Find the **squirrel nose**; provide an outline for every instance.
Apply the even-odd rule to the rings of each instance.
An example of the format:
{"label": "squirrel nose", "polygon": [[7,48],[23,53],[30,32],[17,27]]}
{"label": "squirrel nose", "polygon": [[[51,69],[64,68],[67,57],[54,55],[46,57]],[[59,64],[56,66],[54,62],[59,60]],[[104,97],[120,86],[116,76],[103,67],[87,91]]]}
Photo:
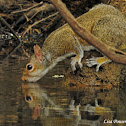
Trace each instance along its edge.
{"label": "squirrel nose", "polygon": [[23,75],[21,79],[23,80],[21,81],[26,81],[28,79],[24,76]]}

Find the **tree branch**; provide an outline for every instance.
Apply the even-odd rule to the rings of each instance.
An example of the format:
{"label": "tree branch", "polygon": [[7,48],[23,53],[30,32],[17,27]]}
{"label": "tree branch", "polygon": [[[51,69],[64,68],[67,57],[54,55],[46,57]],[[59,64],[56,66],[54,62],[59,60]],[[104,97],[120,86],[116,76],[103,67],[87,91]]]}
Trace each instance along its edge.
{"label": "tree branch", "polygon": [[87,31],[82,27],[80,25],[76,20],[74,17],[67,8],[65,4],[63,4],[61,0],[50,0],[60,13],[62,16],[68,23],[75,33],[83,39],[87,41],[87,42],[95,47],[110,59],[118,63],[126,64],[126,57],[125,53],[122,52],[122,54],[118,54],[121,52],[119,50],[115,49],[112,48],[99,40],[98,39],[98,38],[94,36],[94,35]]}

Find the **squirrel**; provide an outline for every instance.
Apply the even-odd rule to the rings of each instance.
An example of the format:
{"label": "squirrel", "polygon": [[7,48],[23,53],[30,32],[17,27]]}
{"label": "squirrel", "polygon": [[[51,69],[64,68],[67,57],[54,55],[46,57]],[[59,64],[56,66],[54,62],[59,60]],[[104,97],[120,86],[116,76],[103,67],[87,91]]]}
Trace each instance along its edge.
{"label": "squirrel", "polygon": [[[84,55],[84,51],[88,51],[96,49],[95,48],[84,40],[77,36],[73,31],[68,24],[66,24],[56,30],[49,35],[44,42],[42,49],[37,45],[34,46],[34,54],[32,55],[30,60],[26,66],[26,67],[23,73],[22,80],[30,82],[35,82],[39,80],[42,77],[50,70],[59,62],[63,60],[67,57],[69,57],[75,55],[75,57],[72,57],[71,64],[72,71],[76,71],[76,65],[77,63],[82,70],[82,65],[81,61]],[[100,4],[95,6],[86,13],[80,16],[76,19],[80,25],[86,29],[86,30],[91,32],[94,35],[100,40],[110,46],[120,50],[125,51],[126,49],[126,17],[117,9],[110,5],[102,4]],[[99,71],[99,68],[102,64],[111,62],[111,60],[103,55],[103,57],[92,57],[91,59],[87,59],[86,62],[88,67],[93,67],[91,66],[96,65],[96,71]]]}

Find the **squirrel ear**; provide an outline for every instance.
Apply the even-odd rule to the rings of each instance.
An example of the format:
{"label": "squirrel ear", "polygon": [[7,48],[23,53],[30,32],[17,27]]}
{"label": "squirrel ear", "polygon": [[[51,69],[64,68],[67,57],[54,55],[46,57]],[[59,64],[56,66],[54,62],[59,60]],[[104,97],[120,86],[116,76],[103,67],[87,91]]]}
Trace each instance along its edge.
{"label": "squirrel ear", "polygon": [[37,59],[38,59],[41,63],[43,59],[41,49],[39,45],[35,45],[34,48],[34,53]]}

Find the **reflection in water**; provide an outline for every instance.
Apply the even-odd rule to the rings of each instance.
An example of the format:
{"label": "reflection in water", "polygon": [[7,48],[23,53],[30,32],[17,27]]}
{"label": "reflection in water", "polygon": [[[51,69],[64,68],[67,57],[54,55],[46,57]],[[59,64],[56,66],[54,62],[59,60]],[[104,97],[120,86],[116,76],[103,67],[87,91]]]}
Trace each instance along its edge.
{"label": "reflection in water", "polygon": [[75,100],[71,100],[71,101],[67,108],[60,105],[55,104],[54,100],[53,102],[53,97],[50,97],[48,96],[46,91],[41,88],[40,88],[39,84],[36,84],[31,83],[27,84],[22,84],[23,92],[25,100],[28,104],[31,109],[33,110],[32,117],[35,120],[39,119],[37,118],[39,117],[43,125],[48,126],[58,126],[59,124],[62,125],[77,126],[80,124],[92,126],[100,126],[100,121],[103,120],[104,117],[102,116],[108,116],[112,121],[113,116],[112,112],[110,108],[100,107],[102,106],[98,105],[98,101],[99,100],[95,99],[95,105],[93,106],[90,104],[84,105],[82,106],[79,102],[79,104],[75,106]]}
{"label": "reflection in water", "polygon": [[[40,84],[35,83],[33,84],[22,84],[21,79],[23,65],[25,65],[24,61],[12,60],[11,59],[0,65],[0,126],[58,126],[72,126],[76,125],[81,126],[92,126],[90,125],[99,126],[97,125],[104,126],[109,126],[114,124],[103,124],[105,118],[110,120],[115,119],[122,120],[126,120],[126,102],[125,98],[126,94],[126,86],[124,80],[125,76],[121,78],[123,83],[121,90],[116,88],[109,90],[91,87],[80,91],[70,91],[66,89],[61,87],[61,78],[53,78],[52,75],[59,75],[63,74],[62,72],[61,65],[62,65],[64,71],[64,64],[58,64],[52,71],[39,82]],[[123,126],[126,124],[121,124]]]}

